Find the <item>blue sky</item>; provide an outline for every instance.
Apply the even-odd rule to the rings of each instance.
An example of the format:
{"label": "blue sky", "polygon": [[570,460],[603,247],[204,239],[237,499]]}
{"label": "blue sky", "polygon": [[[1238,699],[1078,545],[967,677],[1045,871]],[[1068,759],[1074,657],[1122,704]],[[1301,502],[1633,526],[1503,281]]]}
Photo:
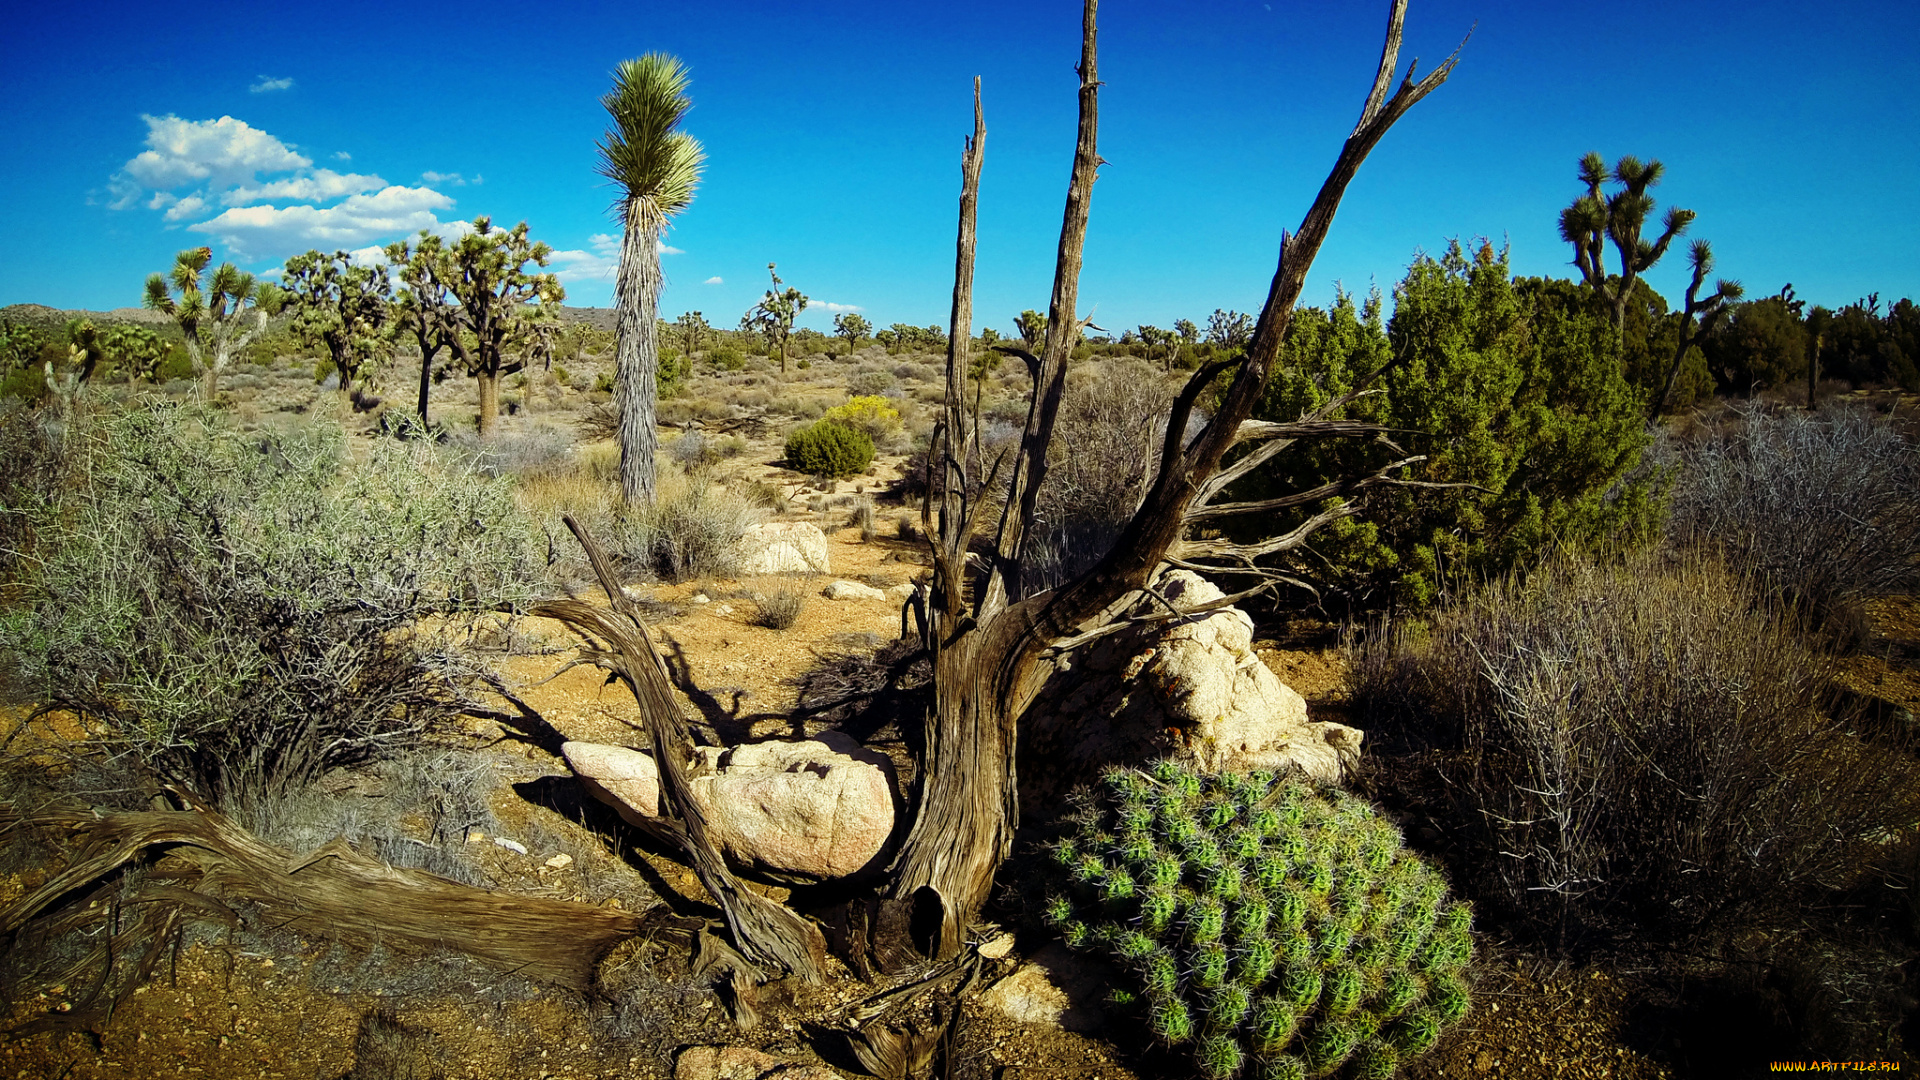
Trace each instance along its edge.
{"label": "blue sky", "polygon": [[[814,300],[801,323],[827,329],[834,307],[858,309],[878,325],[947,323],[961,142],[970,129],[970,79],[983,77],[987,127],[975,322],[1008,332],[1019,309],[1045,306],[1072,147],[1079,5],[1071,3],[761,5],[720,1],[693,5],[321,5],[296,21],[255,9],[172,17],[151,7],[44,5],[12,11],[0,184],[17,257],[0,269],[0,301],[101,309],[138,304],[143,277],[197,245],[260,273],[308,247],[359,249],[486,213],[553,245],[572,305],[610,303],[614,192],[593,171],[610,69],[620,60],[656,49],[680,55],[693,75],[687,130],[707,146],[707,179],[670,234],[663,314],[699,308],[713,324],[731,327],[767,286],[767,262]],[[1352,186],[1307,288],[1307,301],[1324,304],[1334,286],[1391,288],[1417,249],[1437,253],[1452,236],[1511,243],[1516,273],[1571,275],[1556,213],[1575,194],[1574,163],[1586,150],[1660,158],[1669,170],[1657,196],[1699,213],[1691,234],[1712,240],[1722,272],[1764,295],[1791,281],[1801,297],[1836,307],[1875,290],[1885,299],[1920,294],[1920,219],[1910,212],[1920,160],[1920,4],[1728,5],[1682,0],[1581,5],[1495,0],[1413,0],[1404,54],[1431,68],[1477,23],[1454,77],[1391,132]],[[1101,154],[1081,297],[1101,325],[1116,329],[1258,306],[1284,229],[1295,227],[1357,114],[1380,47],[1384,2],[1108,3],[1101,5]],[[1686,274],[1677,252],[1648,277],[1676,302]]]}

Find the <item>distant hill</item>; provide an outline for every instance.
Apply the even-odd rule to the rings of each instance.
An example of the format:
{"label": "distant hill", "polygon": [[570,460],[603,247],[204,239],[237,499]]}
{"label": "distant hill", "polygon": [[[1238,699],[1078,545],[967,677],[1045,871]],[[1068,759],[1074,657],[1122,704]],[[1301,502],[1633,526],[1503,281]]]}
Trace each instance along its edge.
{"label": "distant hill", "polygon": [[78,318],[90,318],[97,324],[167,324],[170,320],[165,314],[137,307],[123,307],[104,312],[74,309],[57,309],[44,305],[31,303],[10,305],[0,309],[0,319],[32,326],[59,330],[69,321]]}
{"label": "distant hill", "polygon": [[[39,304],[26,303],[0,307],[0,319],[35,326],[59,328],[72,319],[87,317],[99,324],[131,323],[144,324],[167,324],[170,318],[162,313],[136,307],[121,307],[106,312],[74,309],[58,309]],[[611,332],[616,329],[617,310],[608,308],[562,306],[563,319],[570,324],[583,323],[597,329]]]}

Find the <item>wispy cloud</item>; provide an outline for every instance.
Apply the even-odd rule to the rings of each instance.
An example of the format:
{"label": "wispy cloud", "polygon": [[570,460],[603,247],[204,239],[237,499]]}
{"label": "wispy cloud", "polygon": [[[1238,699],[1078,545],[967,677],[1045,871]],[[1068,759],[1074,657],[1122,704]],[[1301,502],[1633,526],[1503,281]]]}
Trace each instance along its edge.
{"label": "wispy cloud", "polygon": [[190,195],[171,204],[165,212],[164,219],[169,222],[177,222],[198,215],[206,206],[205,200],[198,195]]}
{"label": "wispy cloud", "polygon": [[432,184],[443,184],[455,186],[479,185],[484,183],[484,177],[478,175],[468,178],[457,172],[442,172],[429,170],[421,174],[421,178],[424,182]]}
{"label": "wispy cloud", "polygon": [[861,312],[867,309],[859,305],[843,304],[815,300],[810,302],[809,306],[822,308],[830,312],[838,313],[845,312]]}
{"label": "wispy cloud", "polygon": [[716,275],[705,280],[702,284],[713,285],[717,285],[724,284],[723,277]]}
{"label": "wispy cloud", "polygon": [[130,159],[109,183],[117,198],[112,207],[123,210],[145,189],[170,189],[192,184],[206,183],[222,186],[253,181],[258,173],[290,171],[309,167],[312,162],[266,132],[226,115],[216,120],[189,121],[170,114],[162,117],[142,116],[148,126],[147,149]]}
{"label": "wispy cloud", "polygon": [[[453,197],[424,183],[413,186],[388,184],[381,176],[315,168],[312,159],[269,133],[230,116],[190,121],[171,115],[143,117],[148,129],[144,148],[108,179],[113,209],[127,209],[138,203],[161,214],[162,222],[218,237],[237,260],[282,258],[303,249],[348,250],[359,262],[383,261],[382,244],[425,229],[452,240],[469,227],[464,221],[442,221],[438,214],[456,205]],[[567,269],[576,276],[598,276],[606,259],[585,251]],[[456,173],[426,172],[425,177],[450,185],[480,183]],[[349,152],[337,151],[330,158],[343,162],[351,160]],[[263,82],[293,82],[262,77]]]}
{"label": "wispy cloud", "polygon": [[252,84],[249,88],[250,93],[257,94],[270,93],[290,90],[295,84],[295,80],[291,77],[273,77],[261,75],[258,82]]}
{"label": "wispy cloud", "polygon": [[552,251],[549,266],[562,283],[611,281],[617,276],[619,251],[617,242],[611,245],[601,242],[612,238],[599,235],[590,238],[591,251],[574,249]]}
{"label": "wispy cloud", "polygon": [[432,211],[452,207],[453,200],[432,188],[391,186],[373,194],[356,194],[331,207],[258,205],[231,208],[212,219],[191,225],[192,230],[215,235],[241,256],[297,250],[303,247],[346,248],[382,238],[403,236],[424,229],[445,227]]}
{"label": "wispy cloud", "polygon": [[220,200],[224,205],[235,206],[280,200],[319,202],[388,187],[387,183],[377,175],[343,174],[322,167],[308,174],[254,186],[241,186],[223,194]]}

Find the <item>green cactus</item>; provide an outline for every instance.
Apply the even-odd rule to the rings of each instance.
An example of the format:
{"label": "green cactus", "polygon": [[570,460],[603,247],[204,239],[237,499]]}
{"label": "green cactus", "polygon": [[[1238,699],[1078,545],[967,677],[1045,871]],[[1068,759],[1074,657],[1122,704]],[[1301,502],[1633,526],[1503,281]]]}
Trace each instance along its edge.
{"label": "green cactus", "polygon": [[1255,1004],[1252,1011],[1253,1051],[1266,1059],[1282,1053],[1292,1041],[1298,1029],[1299,1012],[1279,998],[1264,994]]}
{"label": "green cactus", "polygon": [[1308,1074],[1305,1063],[1301,1058],[1291,1055],[1281,1055],[1267,1060],[1261,1073],[1261,1080],[1306,1080]]}
{"label": "green cactus", "polygon": [[1243,1052],[1239,1043],[1229,1035],[1211,1035],[1202,1039],[1196,1050],[1196,1059],[1203,1075],[1211,1080],[1225,1080],[1236,1075],[1243,1066]]}
{"label": "green cactus", "polygon": [[1188,1040],[1192,1033],[1191,1015],[1186,1003],[1178,997],[1167,997],[1156,1002],[1151,1011],[1151,1026],[1155,1035],[1167,1044],[1178,1044]]}
{"label": "green cactus", "polygon": [[1209,1030],[1215,1033],[1231,1033],[1246,1017],[1251,1007],[1251,1000],[1247,988],[1239,982],[1226,982],[1210,999],[1207,1011]]}
{"label": "green cactus", "polygon": [[1387,1077],[1431,1048],[1471,1007],[1464,972],[1473,958],[1472,908],[1448,899],[1445,885],[1431,868],[1404,849],[1398,832],[1362,801],[1268,775],[1212,776],[1165,761],[1148,770],[1111,771],[1073,819],[1074,834],[1054,845],[1046,860],[1057,889],[1044,906],[1046,918],[1072,946],[1111,953],[1138,983],[1116,987],[1111,1000],[1143,1010],[1153,1035],[1167,1044],[1192,1043],[1198,1072],[1206,1076],[1302,1080],[1346,1069],[1352,1077]]}

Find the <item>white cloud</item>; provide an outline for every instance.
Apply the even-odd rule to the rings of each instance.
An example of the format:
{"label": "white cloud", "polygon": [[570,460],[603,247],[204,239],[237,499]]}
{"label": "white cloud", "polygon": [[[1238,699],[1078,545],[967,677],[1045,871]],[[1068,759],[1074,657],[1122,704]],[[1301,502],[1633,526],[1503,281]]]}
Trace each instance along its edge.
{"label": "white cloud", "polygon": [[703,284],[714,285],[724,284],[723,277],[716,275],[704,281]]}
{"label": "white cloud", "polygon": [[164,221],[175,222],[199,214],[206,206],[206,201],[198,195],[190,195],[171,204],[164,216]]}
{"label": "white cloud", "polygon": [[591,248],[601,255],[612,258],[618,257],[622,243],[621,238],[605,233],[590,235],[588,242]]}
{"label": "white cloud", "polygon": [[147,209],[160,209],[177,201],[177,197],[170,192],[158,191],[146,202]]}
{"label": "white cloud", "polygon": [[294,86],[295,80],[291,77],[272,77],[265,75],[259,75],[259,81],[249,87],[251,93],[258,94],[289,90]]}
{"label": "white cloud", "polygon": [[374,194],[356,194],[331,207],[258,205],[232,208],[211,219],[190,226],[194,230],[215,235],[243,258],[249,253],[294,250],[306,247],[333,249],[365,244],[379,238],[403,236],[424,229],[442,230],[446,227],[432,211],[452,207],[453,199],[426,187],[390,186]]}
{"label": "white cloud", "polygon": [[259,202],[286,200],[318,202],[388,187],[387,183],[377,175],[343,174],[322,167],[307,175],[293,177],[260,185],[238,187],[221,196],[221,202],[229,207]]}
{"label": "white cloud", "polygon": [[186,121],[170,114],[162,117],[142,116],[149,128],[145,150],[131,159],[115,177],[116,194],[128,178],[150,189],[167,189],[204,182],[225,186],[253,181],[259,172],[282,172],[307,168],[312,162],[266,132],[226,115],[216,120]]}
{"label": "white cloud", "polygon": [[429,170],[421,173],[421,179],[427,183],[436,184],[450,184],[456,186],[464,186],[469,182],[458,172],[442,172]]}
{"label": "white cloud", "polygon": [[344,162],[351,161],[352,155],[345,151],[336,151],[332,156],[333,158]]}
{"label": "white cloud", "polygon": [[848,312],[860,312],[865,310],[863,306],[820,301],[810,301],[809,306],[821,308],[833,313]]}
{"label": "white cloud", "polygon": [[353,250],[348,253],[351,260],[357,264],[367,266],[383,265],[388,261],[384,246],[376,244]]}
{"label": "white cloud", "polygon": [[685,254],[685,250],[668,245],[663,244],[660,248],[660,254],[665,255],[674,255]]}
{"label": "white cloud", "polygon": [[550,268],[563,284],[587,281],[612,281],[618,274],[618,250],[617,245],[610,251],[598,242],[602,237],[594,237],[589,240],[595,250],[554,250],[550,257]]}

